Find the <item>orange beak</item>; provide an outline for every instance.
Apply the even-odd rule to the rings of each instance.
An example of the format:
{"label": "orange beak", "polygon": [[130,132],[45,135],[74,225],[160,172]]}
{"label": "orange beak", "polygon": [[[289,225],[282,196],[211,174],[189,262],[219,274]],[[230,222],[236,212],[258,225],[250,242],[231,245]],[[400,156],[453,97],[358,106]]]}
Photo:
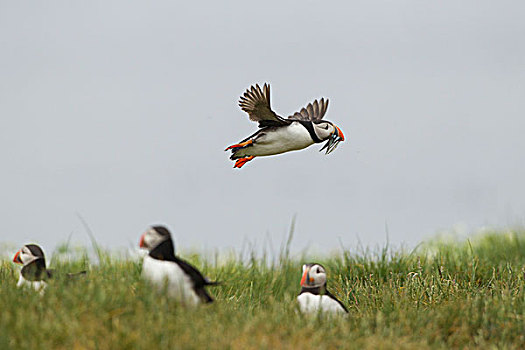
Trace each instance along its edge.
{"label": "orange beak", "polygon": [[307,267],[304,272],[300,283],[301,286],[305,286],[306,285],[308,280],[310,280],[309,276],[309,272],[310,268],[308,267]]}
{"label": "orange beak", "polygon": [[338,136],[340,137],[341,141],[344,141],[345,139],[344,135],[341,130],[341,129],[334,125],[335,129],[336,128]]}
{"label": "orange beak", "polygon": [[141,248],[145,248],[144,237],[145,239],[145,234],[143,234],[140,239],[139,246]]}
{"label": "orange beak", "polygon": [[14,257],[13,260],[13,262],[19,264],[23,264],[23,263],[20,257],[20,251],[17,251],[17,252]]}

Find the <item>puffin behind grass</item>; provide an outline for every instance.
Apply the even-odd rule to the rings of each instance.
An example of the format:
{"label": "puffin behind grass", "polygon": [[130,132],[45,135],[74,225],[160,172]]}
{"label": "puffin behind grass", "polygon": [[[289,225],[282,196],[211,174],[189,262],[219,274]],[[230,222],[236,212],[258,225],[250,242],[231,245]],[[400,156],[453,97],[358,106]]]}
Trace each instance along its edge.
{"label": "puffin behind grass", "polygon": [[322,312],[336,314],[347,314],[348,311],[344,304],[328,291],[327,284],[326,270],[321,264],[313,263],[303,265],[303,273],[301,281],[301,290],[297,298],[301,312],[306,313],[311,313]]}
{"label": "puffin behind grass", "polygon": [[45,256],[41,247],[35,244],[26,244],[14,255],[13,262],[15,263],[23,265],[20,274],[17,286],[18,287],[28,286],[38,291],[43,292],[47,285],[47,281],[61,277],[72,278],[86,274],[86,271],[82,271],[77,273],[67,273],[61,276],[62,275],[55,270],[49,269],[46,266]]}
{"label": "puffin behind grass", "polygon": [[209,303],[213,302],[213,298],[209,295],[205,287],[219,284],[207,279],[193,266],[175,255],[174,244],[169,231],[165,226],[153,226],[142,235],[140,241],[139,246],[149,251],[148,255],[144,257],[142,269],[142,275],[144,279],[150,282],[160,289],[165,288],[168,296],[184,304],[195,305],[202,303]]}

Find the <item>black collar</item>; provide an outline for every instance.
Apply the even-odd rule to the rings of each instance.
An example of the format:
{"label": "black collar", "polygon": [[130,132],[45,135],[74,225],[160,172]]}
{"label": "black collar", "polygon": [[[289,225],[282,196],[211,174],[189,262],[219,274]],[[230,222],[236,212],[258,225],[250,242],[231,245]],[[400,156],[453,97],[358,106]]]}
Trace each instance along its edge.
{"label": "black collar", "polygon": [[312,121],[308,121],[298,120],[307,130],[309,133],[312,139],[315,143],[320,143],[324,141],[320,139],[319,138],[316,134],[313,126],[313,122]]}
{"label": "black collar", "polygon": [[310,293],[316,295],[322,295],[327,294],[326,283],[325,285],[317,287],[310,288],[304,287],[302,287],[300,292],[299,295],[303,293]]}
{"label": "black collar", "polygon": [[168,238],[150,251],[149,254],[150,257],[160,260],[171,261],[175,261],[177,260],[174,253],[174,247],[173,242],[171,238]]}

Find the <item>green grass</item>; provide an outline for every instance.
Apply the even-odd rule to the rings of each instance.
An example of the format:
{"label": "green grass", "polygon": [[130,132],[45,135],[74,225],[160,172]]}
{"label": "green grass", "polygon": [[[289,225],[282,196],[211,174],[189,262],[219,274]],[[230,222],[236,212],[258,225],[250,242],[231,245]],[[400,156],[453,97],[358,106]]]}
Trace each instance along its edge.
{"label": "green grass", "polygon": [[357,253],[343,252],[339,255],[316,260],[327,267],[330,288],[350,310],[348,318],[315,316],[305,317],[297,312],[295,298],[298,292],[302,260],[287,259],[286,252],[275,266],[255,257],[245,264],[233,258],[221,264],[204,260],[197,255],[185,256],[209,276],[223,281],[223,285],[209,289],[218,301],[214,304],[195,308],[184,307],[155,292],[140,279],[141,263],[104,257],[100,265],[90,266],[86,257],[70,262],[53,261],[54,266],[67,271],[90,269],[87,278],[71,282],[61,281],[51,284],[43,296],[28,290],[15,289],[19,268],[7,260],[0,263],[0,349],[152,349],[171,348],[260,349],[409,348],[523,348],[525,344],[525,292],[525,231],[503,233],[489,233],[463,241],[436,241],[423,244],[414,252],[394,251],[387,249]]}

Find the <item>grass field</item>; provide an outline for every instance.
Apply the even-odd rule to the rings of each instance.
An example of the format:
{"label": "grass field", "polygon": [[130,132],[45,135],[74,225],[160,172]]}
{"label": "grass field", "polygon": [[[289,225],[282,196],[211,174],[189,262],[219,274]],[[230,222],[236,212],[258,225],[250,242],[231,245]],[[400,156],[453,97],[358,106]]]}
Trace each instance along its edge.
{"label": "grass field", "polygon": [[317,260],[327,266],[329,287],[351,311],[348,317],[303,316],[296,311],[295,298],[300,288],[301,266],[304,261],[288,258],[285,253],[273,267],[262,259],[241,262],[233,258],[220,264],[201,260],[198,255],[184,256],[211,278],[223,281],[223,285],[209,289],[217,303],[196,308],[183,307],[154,292],[140,279],[141,263],[104,257],[100,264],[91,266],[86,258],[68,262],[55,260],[54,267],[70,271],[89,269],[87,278],[71,282],[61,281],[51,284],[43,296],[28,290],[15,289],[19,267],[7,260],[2,261],[0,267],[0,349],[237,349],[258,348],[262,349],[407,348],[525,348],[525,232],[484,233],[467,241],[429,242],[421,245],[413,252],[391,251],[387,248],[373,252],[343,252],[339,255]]}

